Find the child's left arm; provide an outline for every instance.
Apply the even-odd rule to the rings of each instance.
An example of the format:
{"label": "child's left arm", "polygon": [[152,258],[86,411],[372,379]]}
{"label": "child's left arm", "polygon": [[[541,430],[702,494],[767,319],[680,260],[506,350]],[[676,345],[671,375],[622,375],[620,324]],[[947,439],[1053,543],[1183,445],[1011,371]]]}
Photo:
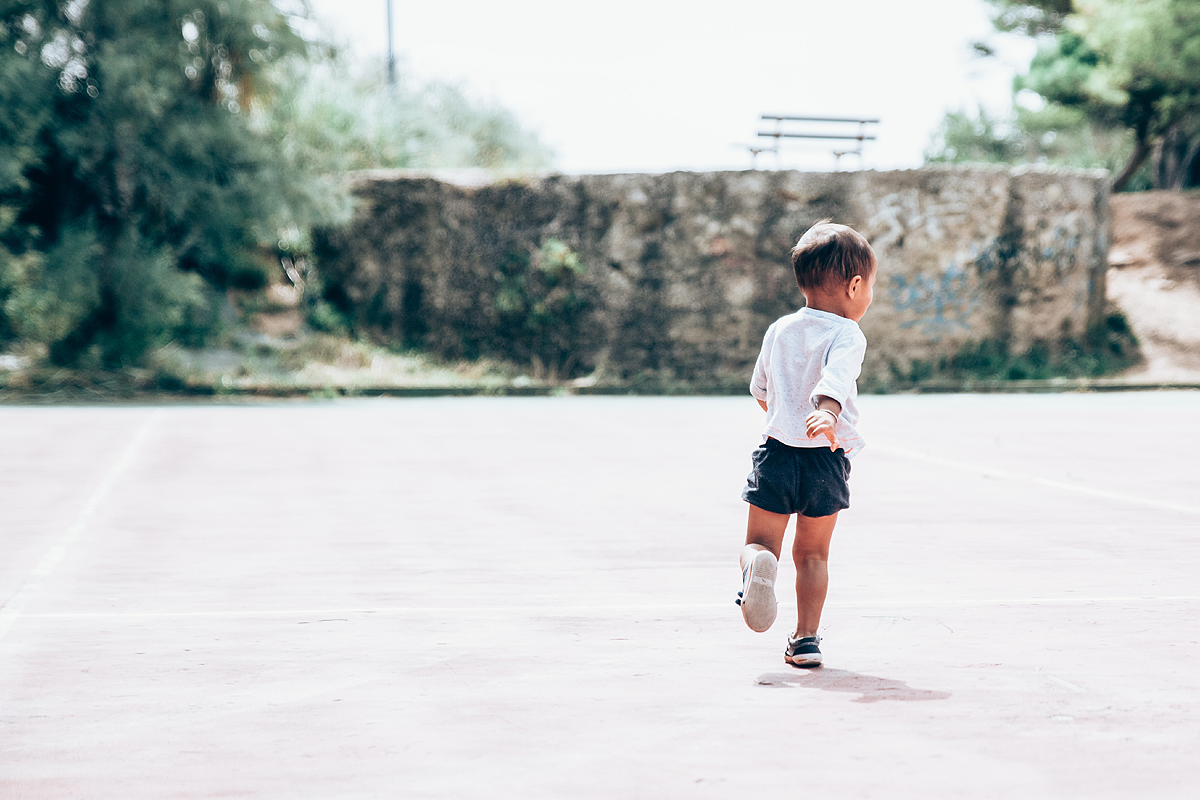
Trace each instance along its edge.
{"label": "child's left arm", "polygon": [[811,399],[816,409],[806,419],[807,434],[811,439],[824,434],[829,440],[831,450],[837,449],[836,425],[842,410],[842,399],[852,397],[856,390],[856,380],[860,374],[866,346],[866,339],[855,325],[852,331],[837,337],[829,350],[820,379],[814,389]]}

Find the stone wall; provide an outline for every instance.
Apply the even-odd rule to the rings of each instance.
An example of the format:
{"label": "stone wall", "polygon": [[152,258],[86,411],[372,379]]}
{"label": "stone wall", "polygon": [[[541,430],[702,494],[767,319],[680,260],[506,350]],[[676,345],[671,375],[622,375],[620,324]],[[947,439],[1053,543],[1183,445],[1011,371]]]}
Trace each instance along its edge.
{"label": "stone wall", "polygon": [[864,378],[885,383],[917,361],[933,362],[983,340],[1007,343],[1013,352],[1068,336],[1077,338],[1102,319],[1108,224],[1107,173],[1065,170],[953,168],[887,172],[802,173],[790,171],[550,176],[461,185],[425,176],[373,173],[355,178],[360,207],[350,228],[318,232],[317,252],[328,295],[372,335],[458,358],[497,352],[497,298],[506,260],[536,258],[539,247],[556,238],[578,253],[587,270],[577,281],[589,310],[582,321],[571,371],[616,383],[645,379],[731,386],[747,380],[763,333],[771,321],[803,304],[785,255],[810,224],[825,217],[853,226],[870,239],[881,263],[874,303],[862,324],[869,343]]}

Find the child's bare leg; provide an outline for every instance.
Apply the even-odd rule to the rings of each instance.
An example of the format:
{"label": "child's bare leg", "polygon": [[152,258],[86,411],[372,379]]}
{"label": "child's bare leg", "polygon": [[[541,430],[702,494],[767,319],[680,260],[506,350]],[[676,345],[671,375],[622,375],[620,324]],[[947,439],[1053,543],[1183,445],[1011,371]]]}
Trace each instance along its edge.
{"label": "child's bare leg", "polygon": [[828,587],[827,559],[831,538],[837,518],[836,514],[823,517],[808,517],[797,515],[796,533],[793,548],[793,557],[797,572],[796,589],[798,613],[796,637],[816,636]]}
{"label": "child's bare leg", "polygon": [[770,512],[753,505],[748,505],[749,511],[747,527],[746,544],[741,553],[739,561],[743,569],[753,559],[756,552],[762,550],[769,550],[778,560],[790,515],[778,514]]}
{"label": "child's bare leg", "polygon": [[778,566],[778,559],[789,515],[770,513],[750,504],[747,532],[747,542],[740,555],[743,584],[738,603],[741,607],[743,617],[748,627],[757,632],[763,632],[769,629],[777,617],[778,604],[774,589]]}

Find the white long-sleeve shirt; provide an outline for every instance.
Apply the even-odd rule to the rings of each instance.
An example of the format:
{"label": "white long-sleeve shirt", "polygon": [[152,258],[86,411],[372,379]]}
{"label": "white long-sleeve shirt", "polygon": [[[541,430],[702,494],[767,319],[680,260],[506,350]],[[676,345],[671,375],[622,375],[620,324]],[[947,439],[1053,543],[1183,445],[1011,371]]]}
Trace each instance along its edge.
{"label": "white long-sleeve shirt", "polygon": [[855,402],[857,395],[856,380],[860,374],[867,341],[856,322],[832,313],[803,307],[795,313],[780,318],[768,328],[755,367],[750,389],[752,396],[767,403],[767,417],[764,435],[794,447],[829,447],[829,440],[823,435],[814,439],[807,436],[805,420],[816,408],[816,397],[826,396],[838,401],[842,407],[835,430],[838,441],[848,458],[853,458],[866,444],[855,427],[859,417]]}

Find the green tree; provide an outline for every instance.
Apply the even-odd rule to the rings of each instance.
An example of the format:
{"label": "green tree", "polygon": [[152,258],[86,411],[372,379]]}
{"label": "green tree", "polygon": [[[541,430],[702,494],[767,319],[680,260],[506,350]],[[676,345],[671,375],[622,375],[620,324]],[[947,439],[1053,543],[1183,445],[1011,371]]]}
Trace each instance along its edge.
{"label": "green tree", "polygon": [[1134,148],[1126,165],[1114,180],[1114,188],[1123,188],[1147,159],[1153,157],[1151,180],[1157,188],[1181,188],[1187,182],[1200,147],[1200,4],[1192,0],[1093,0],[1078,7],[1064,22],[1064,28],[1036,56],[1023,85],[1062,106],[1081,109],[1089,118],[1104,124],[1123,126],[1134,134]]}
{"label": "green tree", "polygon": [[[1043,41],[1026,74],[1015,79],[1014,92],[1035,92],[1046,104],[1037,110],[1017,109],[1002,138],[1006,147],[1020,154],[1017,160],[1045,160],[1057,163],[1086,162],[1115,171],[1114,189],[1129,188],[1140,173],[1150,185],[1160,188],[1179,188],[1200,182],[1200,5],[1196,0],[1111,0],[1020,2],[993,0],[996,28],[1038,36]],[[959,160],[958,152],[971,152],[971,147],[955,147],[955,136],[963,131],[961,120],[947,118],[930,160]],[[980,146],[996,150],[985,138]]]}
{"label": "green tree", "polygon": [[305,58],[311,48],[270,0],[0,0],[0,304],[0,336],[45,344],[54,363],[113,366],[135,363],[148,349],[171,338],[199,334],[211,326],[219,288],[261,285],[268,265],[263,245],[279,240],[279,231],[335,218],[346,210],[342,194],[297,153],[278,148],[267,115],[284,63]]}
{"label": "green tree", "polygon": [[936,136],[935,145],[925,154],[928,162],[964,162],[1009,163],[1021,160],[1024,148],[1017,131],[1012,130],[1012,126],[1002,120],[995,119],[982,110],[973,116],[963,111],[947,113]]}
{"label": "green tree", "polygon": [[549,165],[550,153],[532,132],[525,130],[508,110],[472,101],[459,87],[439,83],[415,84],[402,75],[395,85],[389,87],[382,62],[355,66],[337,55],[318,60],[289,62],[283,88],[272,107],[271,122],[276,139],[299,152],[309,153],[312,159],[326,159],[329,168],[338,171],[393,168],[479,167],[483,168],[534,169]]}
{"label": "green tree", "polygon": [[45,150],[38,132],[50,121],[51,113],[39,80],[39,69],[32,59],[9,55],[24,46],[7,35],[7,29],[0,27],[0,342],[16,336],[9,316],[3,313],[3,306],[23,276],[40,268],[40,256],[30,249],[38,234],[37,228],[20,218],[32,185],[25,174],[40,163]]}

